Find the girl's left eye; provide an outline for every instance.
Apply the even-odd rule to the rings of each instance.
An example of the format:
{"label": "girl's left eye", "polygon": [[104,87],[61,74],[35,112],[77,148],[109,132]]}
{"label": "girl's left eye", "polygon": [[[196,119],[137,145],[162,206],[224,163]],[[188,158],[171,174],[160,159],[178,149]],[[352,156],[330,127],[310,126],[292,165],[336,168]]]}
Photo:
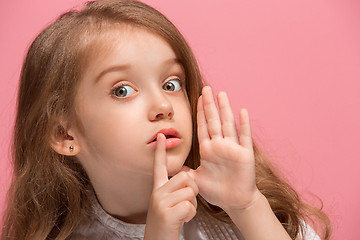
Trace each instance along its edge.
{"label": "girl's left eye", "polygon": [[114,95],[119,98],[124,98],[129,96],[133,94],[135,90],[130,86],[126,85],[125,85],[117,87],[116,88],[112,90],[113,95]]}
{"label": "girl's left eye", "polygon": [[162,88],[167,91],[179,91],[181,88],[181,80],[178,78],[174,78],[176,79],[173,79],[169,81],[168,81],[164,84]]}

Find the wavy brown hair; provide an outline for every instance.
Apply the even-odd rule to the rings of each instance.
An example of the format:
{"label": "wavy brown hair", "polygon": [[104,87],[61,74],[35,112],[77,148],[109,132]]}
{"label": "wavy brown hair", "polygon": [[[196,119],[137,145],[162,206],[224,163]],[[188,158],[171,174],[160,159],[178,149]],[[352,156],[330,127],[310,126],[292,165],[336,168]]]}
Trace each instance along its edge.
{"label": "wavy brown hair", "polygon": [[[192,109],[193,125],[193,132],[197,133],[196,112],[197,101],[204,84],[195,58],[188,44],[174,25],[164,16],[156,10],[141,2],[129,0],[106,0],[87,3],[83,10],[66,12],[56,21],[40,33],[30,46],[22,68],[17,105],[17,111],[12,149],[14,177],[8,194],[7,205],[1,239],[65,239],[74,229],[81,220],[89,214],[90,210],[89,198],[93,191],[91,184],[84,170],[75,157],[64,156],[57,153],[50,146],[51,134],[64,135],[66,131],[60,120],[66,119],[70,123],[76,121],[73,105],[77,87],[89,59],[97,51],[96,46],[102,33],[120,25],[129,25],[147,30],[160,36],[170,44],[185,70],[187,84],[186,89]],[[329,239],[330,229],[329,220],[323,212],[303,202],[295,191],[277,173],[258,148],[254,145],[256,165],[256,179],[258,187],[268,200],[276,216],[293,239],[302,231],[301,221],[315,216],[323,226],[323,238]],[[231,222],[229,216],[221,209],[208,203],[199,196],[199,206],[216,218],[224,222]],[[192,148],[185,164],[194,169],[199,166],[200,162],[198,139],[194,134]]]}

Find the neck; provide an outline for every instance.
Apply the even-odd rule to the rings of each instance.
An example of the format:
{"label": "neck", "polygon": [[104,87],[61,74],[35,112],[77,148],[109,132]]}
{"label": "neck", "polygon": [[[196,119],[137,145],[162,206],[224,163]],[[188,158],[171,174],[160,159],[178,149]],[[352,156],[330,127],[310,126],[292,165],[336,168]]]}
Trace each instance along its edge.
{"label": "neck", "polygon": [[101,183],[90,178],[96,193],[99,202],[105,211],[114,217],[128,223],[137,224],[145,224],[146,220],[148,207],[153,185],[153,177],[150,175],[137,174],[132,172],[124,172],[115,176],[109,176],[105,179],[101,179]]}

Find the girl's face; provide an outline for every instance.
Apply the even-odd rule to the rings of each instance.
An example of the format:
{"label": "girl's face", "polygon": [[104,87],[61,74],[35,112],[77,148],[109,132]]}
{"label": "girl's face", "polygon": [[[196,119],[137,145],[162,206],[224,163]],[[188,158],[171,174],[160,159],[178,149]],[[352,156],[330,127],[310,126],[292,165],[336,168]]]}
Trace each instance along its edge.
{"label": "girl's face", "polygon": [[131,27],[111,31],[110,38],[105,41],[109,46],[106,51],[98,51],[98,55],[91,59],[78,88],[77,95],[75,102],[77,116],[82,125],[84,132],[77,134],[80,151],[77,156],[91,178],[117,177],[122,171],[141,174],[152,175],[155,145],[152,141],[160,130],[167,135],[167,163],[169,175],[174,175],[180,170],[190,150],[192,138],[192,125],[191,112],[185,88],[185,76],[183,67],[178,62],[175,54],[170,45],[159,36],[138,28]]}

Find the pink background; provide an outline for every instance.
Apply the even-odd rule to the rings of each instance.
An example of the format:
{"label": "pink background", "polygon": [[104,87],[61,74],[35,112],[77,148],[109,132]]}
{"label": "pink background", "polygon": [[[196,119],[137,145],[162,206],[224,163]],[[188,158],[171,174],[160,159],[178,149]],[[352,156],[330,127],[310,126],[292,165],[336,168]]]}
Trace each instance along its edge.
{"label": "pink background", "polygon": [[[309,193],[314,193],[323,200],[325,210],[332,220],[334,231],[333,239],[358,239],[360,232],[358,217],[360,213],[360,155],[358,149],[360,130],[360,2],[348,0],[275,0],[241,1],[237,0],[211,1],[202,1],[184,0],[180,1],[148,0],[146,2],[160,10],[174,22],[185,36],[194,50],[204,76],[216,91],[225,90],[229,93],[234,111],[238,112],[241,107],[249,108],[254,135],[304,198],[317,203]],[[26,48],[39,31],[64,11],[81,4],[81,0],[37,0],[27,1],[13,0],[0,2],[0,152],[0,210],[4,205],[4,198],[9,182],[10,171],[9,162],[9,145],[13,123],[19,73]]]}

